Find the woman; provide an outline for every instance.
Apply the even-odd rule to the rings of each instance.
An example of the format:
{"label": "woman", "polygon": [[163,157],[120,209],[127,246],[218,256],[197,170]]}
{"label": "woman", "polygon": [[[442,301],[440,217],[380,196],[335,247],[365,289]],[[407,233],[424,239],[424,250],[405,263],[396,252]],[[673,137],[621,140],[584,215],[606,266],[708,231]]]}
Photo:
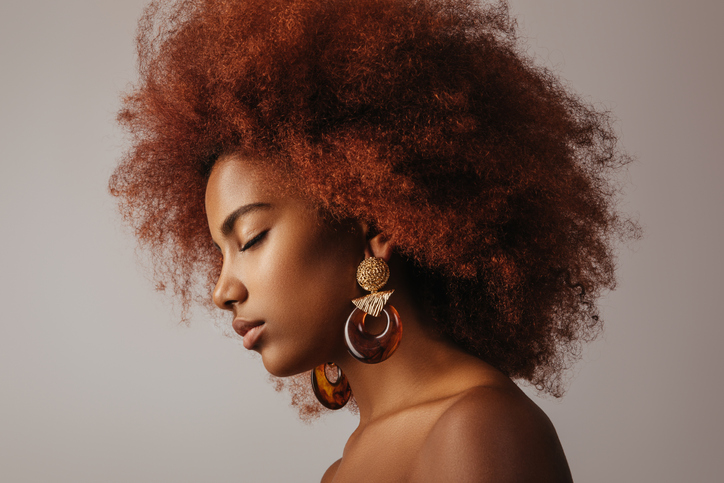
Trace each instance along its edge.
{"label": "woman", "polygon": [[213,303],[231,313],[232,325],[248,349],[260,352],[266,370],[277,377],[303,376],[314,403],[297,391],[293,397],[304,416],[348,405],[358,408],[361,423],[321,481],[571,481],[564,454],[550,421],[511,380],[529,381],[541,391],[560,396],[564,370],[600,329],[595,303],[600,291],[614,287],[613,243],[627,224],[615,210],[610,171],[625,163],[605,114],[586,105],[520,51],[506,2],[482,5],[468,0],[270,0],[187,0],[174,3],[152,2],[139,24],[140,81],[125,100],[120,119],[132,135],[132,147],[109,183],[141,242],[154,254],[159,287],[177,292],[185,309],[213,290]]}

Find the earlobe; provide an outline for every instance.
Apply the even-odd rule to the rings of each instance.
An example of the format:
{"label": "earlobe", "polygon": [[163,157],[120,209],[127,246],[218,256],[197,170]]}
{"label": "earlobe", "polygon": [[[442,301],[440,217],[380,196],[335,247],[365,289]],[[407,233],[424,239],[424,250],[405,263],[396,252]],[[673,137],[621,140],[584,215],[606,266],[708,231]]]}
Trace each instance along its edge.
{"label": "earlobe", "polygon": [[383,233],[379,233],[368,239],[365,245],[365,257],[376,257],[385,260],[385,262],[389,262],[393,251],[394,245],[392,239],[387,235]]}

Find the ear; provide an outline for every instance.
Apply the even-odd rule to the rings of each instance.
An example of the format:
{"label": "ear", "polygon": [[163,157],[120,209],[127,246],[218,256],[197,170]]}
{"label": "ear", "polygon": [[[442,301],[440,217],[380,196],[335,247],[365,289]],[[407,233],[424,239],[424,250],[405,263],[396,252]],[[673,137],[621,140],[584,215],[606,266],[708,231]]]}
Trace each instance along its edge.
{"label": "ear", "polygon": [[368,239],[365,245],[365,257],[375,257],[382,258],[385,262],[389,262],[394,248],[394,244],[389,236],[383,233],[379,233]]}

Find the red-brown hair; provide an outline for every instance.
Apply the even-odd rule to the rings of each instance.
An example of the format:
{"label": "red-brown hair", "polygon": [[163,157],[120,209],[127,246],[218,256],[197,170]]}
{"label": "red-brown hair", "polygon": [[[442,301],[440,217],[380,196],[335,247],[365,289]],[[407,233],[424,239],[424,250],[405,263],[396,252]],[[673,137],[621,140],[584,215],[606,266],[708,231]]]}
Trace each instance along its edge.
{"label": "red-brown hair", "polygon": [[522,50],[506,2],[482,5],[472,0],[182,0],[170,5],[153,1],[141,21],[138,40],[140,80],[125,98],[119,119],[131,134],[131,147],[110,180],[110,189],[143,246],[153,252],[158,283],[178,294],[185,308],[198,297],[207,299],[219,267],[204,215],[204,189],[209,170],[220,154],[236,152],[262,160],[334,217],[363,220],[395,239],[397,253],[409,260],[420,298],[438,329],[464,348],[512,377],[530,381],[541,390],[560,396],[562,371],[579,355],[580,343],[591,339],[601,330],[595,302],[601,291],[615,286],[613,247],[628,222],[616,212],[613,172],[629,160],[618,150],[607,112],[597,111],[564,87],[553,73],[535,65]]}

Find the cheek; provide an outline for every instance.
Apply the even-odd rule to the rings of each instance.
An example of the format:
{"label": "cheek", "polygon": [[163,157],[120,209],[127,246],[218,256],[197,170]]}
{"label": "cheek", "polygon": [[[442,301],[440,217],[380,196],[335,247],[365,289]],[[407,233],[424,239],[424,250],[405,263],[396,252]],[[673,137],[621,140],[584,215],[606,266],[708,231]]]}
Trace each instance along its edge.
{"label": "cheek", "polygon": [[318,242],[308,246],[303,256],[303,266],[300,270],[308,276],[309,288],[313,293],[308,295],[319,303],[325,300],[341,300],[346,303],[356,296],[356,264],[357,258],[361,258],[363,254],[357,255],[349,244],[342,240],[320,236]]}
{"label": "cheek", "polygon": [[345,245],[333,239],[329,240],[321,236],[302,238],[296,237],[297,242],[290,246],[280,246],[268,252],[279,256],[269,256],[265,273],[264,290],[268,294],[267,302],[272,305],[275,314],[288,320],[309,321],[304,324],[317,324],[326,325],[338,322],[340,326],[344,321],[335,321],[341,317],[346,317],[353,307],[350,301],[357,295],[356,286],[356,257]]}

